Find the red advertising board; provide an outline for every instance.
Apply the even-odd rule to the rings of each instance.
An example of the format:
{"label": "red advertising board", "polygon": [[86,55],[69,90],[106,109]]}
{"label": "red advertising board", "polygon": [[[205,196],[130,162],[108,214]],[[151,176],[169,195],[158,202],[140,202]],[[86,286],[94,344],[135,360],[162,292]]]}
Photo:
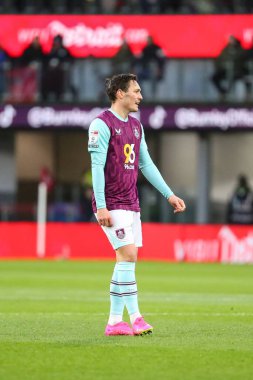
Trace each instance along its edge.
{"label": "red advertising board", "polygon": [[53,37],[58,34],[63,35],[64,43],[76,57],[85,57],[89,56],[100,57],[112,57],[120,47],[124,38],[128,41],[132,50],[136,55],[140,52],[146,43],[146,36],[151,35],[162,48],[167,57],[178,58],[216,57],[227,42],[229,34],[240,39],[244,48],[248,48],[252,45],[253,27],[253,15],[194,15],[178,16],[168,15],[144,16],[90,15],[86,16],[78,15],[21,15],[0,15],[0,37],[1,45],[14,57],[20,56],[25,48],[32,40],[34,36],[39,35],[45,52],[49,52]]}
{"label": "red advertising board", "polygon": [[[139,251],[139,260],[150,260],[180,262],[211,262],[234,263],[253,263],[253,226],[204,225],[161,224],[149,223],[143,223],[143,234],[144,246]],[[97,224],[89,223],[48,223],[46,233],[46,259],[65,259],[114,260],[115,254],[102,230]],[[0,223],[0,259],[37,259],[36,248],[36,223],[23,223]]]}

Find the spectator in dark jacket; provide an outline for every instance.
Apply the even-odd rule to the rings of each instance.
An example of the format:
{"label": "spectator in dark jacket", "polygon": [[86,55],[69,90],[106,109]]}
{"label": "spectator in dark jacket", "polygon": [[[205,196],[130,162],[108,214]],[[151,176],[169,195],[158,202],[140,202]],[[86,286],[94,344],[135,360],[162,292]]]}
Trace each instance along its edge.
{"label": "spectator in dark jacket", "polygon": [[237,224],[253,224],[253,194],[247,179],[246,175],[240,175],[238,178],[238,183],[230,201],[228,207],[228,217],[227,219],[228,223]]}
{"label": "spectator in dark jacket", "polygon": [[213,75],[212,75],[211,79],[216,88],[221,95],[227,94],[232,88],[236,80],[242,79],[245,74],[244,63],[244,50],[241,45],[240,41],[233,36],[229,36],[229,41],[215,61],[215,70]]}
{"label": "spectator in dark jacket", "polygon": [[67,86],[68,70],[69,66],[73,59],[72,55],[70,53],[67,48],[63,44],[63,40],[62,36],[58,35],[54,38],[52,48],[47,56],[46,63],[45,74],[43,82],[43,98],[53,97],[54,100],[60,100],[64,96],[64,92]]}
{"label": "spectator in dark jacket", "polygon": [[123,40],[123,42],[121,46],[116,54],[112,59],[111,62],[112,75],[119,74],[125,72],[132,72],[135,59],[135,57],[128,44],[126,40]]}
{"label": "spectator in dark jacket", "polygon": [[6,86],[6,79],[7,75],[6,74],[8,67],[10,64],[10,58],[9,56],[2,46],[0,44],[0,100],[2,100],[7,89]]}
{"label": "spectator in dark jacket", "polygon": [[252,43],[250,48],[245,50],[244,53],[244,69],[245,75],[244,80],[246,89],[247,97],[251,96],[252,95],[253,83],[253,40],[252,38]]}
{"label": "spectator in dark jacket", "polygon": [[[143,79],[148,79],[153,75],[154,75],[156,80],[161,80],[163,77],[164,72],[165,56],[161,47],[154,42],[152,37],[148,36],[147,40],[147,44],[144,48],[139,59],[140,64],[141,68],[140,72],[138,76],[140,80]],[[152,65],[153,63],[154,67],[152,69]]]}
{"label": "spectator in dark jacket", "polygon": [[20,59],[20,64],[26,66],[35,63],[42,63],[45,57],[42,47],[40,43],[40,40],[38,36],[36,36],[31,43],[24,51]]}
{"label": "spectator in dark jacket", "polygon": [[151,36],[147,36],[147,43],[142,52],[140,56],[136,59],[135,70],[134,70],[138,77],[140,82],[146,81],[150,83],[151,87],[151,92],[155,95],[156,93],[158,81],[162,81],[164,74],[165,60],[165,56],[163,51],[160,46],[156,44]]}

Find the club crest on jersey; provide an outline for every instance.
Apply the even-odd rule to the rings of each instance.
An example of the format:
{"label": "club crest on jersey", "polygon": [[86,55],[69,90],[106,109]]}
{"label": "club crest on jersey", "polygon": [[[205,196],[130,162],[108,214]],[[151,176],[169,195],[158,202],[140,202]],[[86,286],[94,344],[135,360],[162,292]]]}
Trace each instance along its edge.
{"label": "club crest on jersey", "polygon": [[134,129],[134,134],[137,139],[139,139],[140,135],[139,131],[136,126]]}
{"label": "club crest on jersey", "polygon": [[121,129],[120,128],[118,129],[115,128],[116,135],[121,135]]}
{"label": "club crest on jersey", "polygon": [[124,228],[120,229],[119,229],[115,231],[118,238],[119,239],[123,239],[125,236],[125,232]]}

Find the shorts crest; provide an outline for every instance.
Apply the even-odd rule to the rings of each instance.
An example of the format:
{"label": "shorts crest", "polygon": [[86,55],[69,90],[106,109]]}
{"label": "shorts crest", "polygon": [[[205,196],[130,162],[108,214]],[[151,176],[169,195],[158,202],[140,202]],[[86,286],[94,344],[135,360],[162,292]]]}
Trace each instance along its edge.
{"label": "shorts crest", "polygon": [[124,228],[120,229],[119,229],[115,231],[116,234],[119,239],[123,239],[125,236],[125,232]]}

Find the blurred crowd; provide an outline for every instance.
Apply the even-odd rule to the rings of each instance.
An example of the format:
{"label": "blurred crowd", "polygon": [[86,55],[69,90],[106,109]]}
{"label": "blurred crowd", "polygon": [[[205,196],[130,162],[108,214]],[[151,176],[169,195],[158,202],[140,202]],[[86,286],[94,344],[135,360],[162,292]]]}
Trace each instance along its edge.
{"label": "blurred crowd", "polygon": [[253,13],[253,4],[251,0],[203,0],[199,1],[193,0],[141,0],[137,1],[133,0],[56,0],[52,1],[46,0],[1,0],[0,5],[0,13],[22,13],[29,14],[36,13],[45,14],[50,13],[73,14],[77,13],[86,14],[149,14],[219,14],[242,13]]}
{"label": "blurred crowd", "polygon": [[[170,70],[170,57],[165,56],[162,49],[151,36],[147,36],[147,41],[141,53],[134,55],[126,40],[123,40],[121,46],[115,56],[106,60],[107,67],[103,62],[103,67],[107,69],[101,72],[101,59],[89,57],[80,59],[75,58],[64,44],[64,40],[61,35],[56,35],[53,40],[51,50],[46,54],[43,50],[37,35],[19,58],[10,58],[0,44],[0,100],[7,102],[28,102],[32,103],[43,101],[47,102],[62,101],[93,101],[89,96],[91,92],[90,87],[86,98],[80,95],[90,75],[85,70],[83,63],[89,60],[94,76],[97,80],[94,86],[97,92],[95,97],[96,101],[104,103],[103,82],[106,76],[124,72],[131,72],[136,74],[143,89],[148,82],[148,91],[156,100],[157,90],[160,84],[166,84],[165,88],[171,87],[165,76],[165,72]],[[206,81],[216,94],[218,100],[226,99],[233,90],[239,80],[244,88],[243,101],[252,99],[253,91],[253,45],[248,49],[244,49],[239,40],[231,35],[227,43],[218,56],[213,62],[212,73],[201,80]],[[168,101],[165,90],[164,98],[158,98],[164,102]],[[194,93],[190,99],[194,100]],[[184,93],[179,95],[184,98]],[[188,70],[186,64],[184,70]],[[146,100],[149,100],[145,95]]]}
{"label": "blurred crowd", "polygon": [[53,100],[60,100],[66,89],[65,83],[67,79],[68,67],[73,60],[72,56],[64,46],[62,37],[58,34],[54,39],[50,52],[47,54],[44,53],[38,36],[34,38],[32,42],[24,51],[21,57],[15,58],[10,57],[0,46],[0,93],[3,99],[7,101],[21,102],[26,101],[31,102],[41,100],[51,100],[47,98],[53,95]]}
{"label": "blurred crowd", "polygon": [[[64,45],[62,35],[56,35],[53,41],[51,49],[48,55],[44,53],[38,36],[34,38],[32,42],[24,51],[21,57],[11,59],[0,45],[0,97],[3,101],[24,102],[49,101],[66,101],[81,100],[78,96],[80,89],[78,83],[74,84],[71,78],[71,71],[73,64],[77,59],[73,57],[68,49]],[[106,74],[110,75],[123,72],[133,72],[138,75],[140,82],[147,80],[152,81],[154,92],[156,85],[163,77],[165,58],[162,50],[153,40],[151,36],[148,36],[146,45],[141,53],[137,57],[133,53],[125,40],[115,56],[109,60],[109,67]],[[85,77],[85,72],[80,74]],[[100,59],[94,59],[94,63]],[[101,93],[101,99],[105,95]]]}

